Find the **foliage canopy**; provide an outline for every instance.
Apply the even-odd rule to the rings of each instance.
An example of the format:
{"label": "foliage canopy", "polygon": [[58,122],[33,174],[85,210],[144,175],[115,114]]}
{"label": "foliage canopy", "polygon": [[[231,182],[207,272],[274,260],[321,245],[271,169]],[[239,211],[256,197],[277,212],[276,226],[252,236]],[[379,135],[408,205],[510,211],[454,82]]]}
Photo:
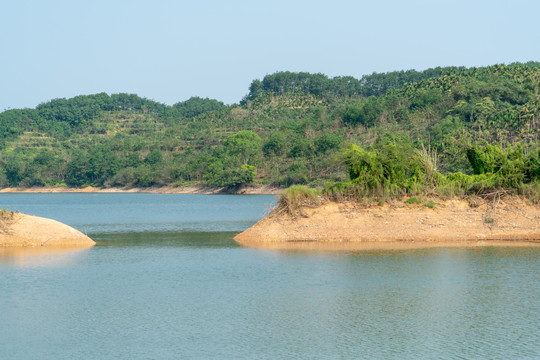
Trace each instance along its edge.
{"label": "foliage canopy", "polygon": [[[415,191],[418,187],[444,183],[442,176],[466,187],[483,179],[497,186],[510,187],[537,181],[538,177],[540,121],[540,62],[474,68],[450,67],[366,75],[359,79],[347,76],[331,78],[323,74],[280,72],[253,81],[245,98],[238,104],[226,105],[217,100],[194,97],[170,106],[130,93],[82,95],[69,99],[55,99],[31,109],[13,109],[0,113],[0,186],[154,186],[191,184],[195,183],[212,186],[236,186],[255,182],[280,186],[347,182],[348,178],[365,188]],[[341,166],[344,158],[349,168]]]}

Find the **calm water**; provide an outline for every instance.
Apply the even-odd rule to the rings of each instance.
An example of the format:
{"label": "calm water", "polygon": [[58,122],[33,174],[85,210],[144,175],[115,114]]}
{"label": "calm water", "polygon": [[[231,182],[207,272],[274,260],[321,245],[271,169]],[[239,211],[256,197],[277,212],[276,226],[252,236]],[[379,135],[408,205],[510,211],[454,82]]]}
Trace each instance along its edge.
{"label": "calm water", "polygon": [[267,251],[242,248],[232,240],[232,236],[261,218],[274,199],[270,196],[230,196],[119,194],[0,194],[0,207],[55,218],[86,232],[99,243],[91,249],[58,253],[21,255],[7,252],[0,256],[0,359],[393,359],[540,359],[540,248],[433,249],[421,250],[342,252]]}

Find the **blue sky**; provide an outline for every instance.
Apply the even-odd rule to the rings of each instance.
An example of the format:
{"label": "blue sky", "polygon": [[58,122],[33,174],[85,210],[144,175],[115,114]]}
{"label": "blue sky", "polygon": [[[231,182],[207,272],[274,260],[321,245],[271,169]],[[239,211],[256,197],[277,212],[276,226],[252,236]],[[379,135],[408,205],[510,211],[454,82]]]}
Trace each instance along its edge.
{"label": "blue sky", "polygon": [[487,1],[462,0],[358,1],[335,0],[331,1],[258,1],[236,0],[169,1],[105,0],[86,1],[70,0],[0,0],[0,111],[9,108],[33,107],[50,99],[102,92],[131,92],[169,105],[196,96],[215,98],[229,104],[237,102],[245,95],[252,80],[277,71],[296,71],[319,72],[332,76],[351,75],[359,78],[365,74],[405,69],[421,70],[437,66],[479,66],[520,61],[540,60],[540,0]]}

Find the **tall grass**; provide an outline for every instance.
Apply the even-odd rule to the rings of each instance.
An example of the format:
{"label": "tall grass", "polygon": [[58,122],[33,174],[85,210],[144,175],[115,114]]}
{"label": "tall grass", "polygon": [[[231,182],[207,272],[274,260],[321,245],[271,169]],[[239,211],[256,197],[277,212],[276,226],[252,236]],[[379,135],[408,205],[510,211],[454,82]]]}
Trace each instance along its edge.
{"label": "tall grass", "polygon": [[0,209],[0,232],[5,232],[7,227],[13,222],[15,213],[14,211],[10,211],[6,209]]}
{"label": "tall grass", "polygon": [[523,196],[530,200],[533,204],[540,204],[540,181],[537,181],[537,182],[526,184],[521,185],[517,190],[518,194]]}
{"label": "tall grass", "polygon": [[422,143],[421,149],[415,149],[415,154],[418,161],[424,169],[426,178],[430,183],[435,183],[438,172],[438,165],[437,167],[438,160],[438,156],[436,151],[432,150],[430,146],[426,149]]}
{"label": "tall grass", "polygon": [[0,209],[0,221],[5,220],[9,220],[13,219],[15,213],[14,211],[10,211],[6,209]]}
{"label": "tall grass", "polygon": [[277,211],[287,213],[291,215],[298,215],[303,207],[311,207],[319,205],[321,201],[322,189],[315,189],[300,185],[294,185],[282,192],[278,201]]}

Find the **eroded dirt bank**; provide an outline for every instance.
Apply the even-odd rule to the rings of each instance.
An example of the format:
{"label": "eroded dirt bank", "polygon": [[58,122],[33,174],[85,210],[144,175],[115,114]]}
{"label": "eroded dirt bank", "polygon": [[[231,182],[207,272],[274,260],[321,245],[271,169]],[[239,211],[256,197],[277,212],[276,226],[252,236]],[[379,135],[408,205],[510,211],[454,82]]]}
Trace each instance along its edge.
{"label": "eroded dirt bank", "polygon": [[303,208],[299,214],[292,215],[279,211],[275,211],[250,228],[235,237],[235,241],[250,247],[279,249],[304,248],[358,249],[399,248],[411,248],[441,246],[531,245],[540,245],[540,207],[518,198],[511,198],[506,200],[472,203],[462,200],[435,201],[434,207],[428,207],[423,204],[408,205],[401,201],[395,201],[391,204],[361,208],[354,204],[329,202],[314,208]]}
{"label": "eroded dirt bank", "polygon": [[54,220],[30,215],[3,211],[0,220],[0,246],[79,246],[91,246],[96,243],[87,236],[79,231],[69,226]]}

